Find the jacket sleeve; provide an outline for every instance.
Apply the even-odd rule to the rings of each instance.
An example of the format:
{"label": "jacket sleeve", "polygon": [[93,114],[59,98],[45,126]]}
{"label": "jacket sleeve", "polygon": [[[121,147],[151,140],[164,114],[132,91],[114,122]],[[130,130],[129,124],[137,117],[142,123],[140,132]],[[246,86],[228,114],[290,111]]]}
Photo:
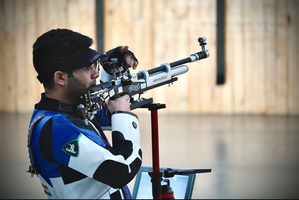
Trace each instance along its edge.
{"label": "jacket sleeve", "polygon": [[124,186],[130,182],[134,177],[137,173],[141,165],[142,159],[142,154],[140,146],[140,142],[139,123],[137,117],[133,113],[127,112],[119,112],[112,114],[111,120],[112,122],[111,126],[113,147],[108,146],[105,148],[112,153],[116,157],[121,154],[121,158],[114,160],[105,160],[99,167],[94,175],[95,179],[103,181],[109,185],[115,188],[120,188]]}
{"label": "jacket sleeve", "polygon": [[108,144],[100,135],[96,134],[94,130],[69,125],[66,129],[58,125],[63,123],[53,121],[53,127],[59,127],[59,130],[53,130],[53,154],[56,161],[85,175],[108,185],[114,188],[121,188],[130,182],[138,172],[142,162],[142,154],[140,146],[140,139],[139,124],[137,116],[130,112],[118,112],[113,114],[111,120],[112,130],[112,146]]}
{"label": "jacket sleeve", "polygon": [[106,110],[102,109],[100,110],[99,110],[95,116],[96,120],[100,126],[111,126],[111,123],[107,116],[106,117],[105,111]]}

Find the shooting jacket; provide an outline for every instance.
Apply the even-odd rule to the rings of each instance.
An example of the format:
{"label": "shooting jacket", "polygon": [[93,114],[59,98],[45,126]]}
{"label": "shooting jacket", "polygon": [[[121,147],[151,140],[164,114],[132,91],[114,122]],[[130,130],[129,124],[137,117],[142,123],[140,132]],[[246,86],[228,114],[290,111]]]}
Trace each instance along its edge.
{"label": "shooting jacket", "polygon": [[46,97],[43,93],[41,100],[36,106],[30,122],[28,139],[29,153],[31,163],[36,169],[43,189],[48,198],[70,198],[75,199],[79,198],[98,199],[122,199],[131,197],[129,189],[126,185],[132,180],[137,173],[141,165],[142,159],[142,155],[140,147],[140,141],[139,124],[137,116],[130,112],[117,112],[112,114],[111,119],[111,127],[112,141],[113,145],[110,145],[103,131],[98,123],[106,125],[110,123],[101,111],[96,117],[87,123],[77,117],[75,108],[71,105],[60,102]]}

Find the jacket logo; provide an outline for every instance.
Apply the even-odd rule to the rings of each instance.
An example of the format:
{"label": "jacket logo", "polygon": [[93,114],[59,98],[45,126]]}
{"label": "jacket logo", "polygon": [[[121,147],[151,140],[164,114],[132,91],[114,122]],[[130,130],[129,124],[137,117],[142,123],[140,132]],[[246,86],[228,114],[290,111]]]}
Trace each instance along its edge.
{"label": "jacket logo", "polygon": [[71,156],[77,157],[79,152],[78,140],[73,140],[63,146],[62,149],[64,152]]}

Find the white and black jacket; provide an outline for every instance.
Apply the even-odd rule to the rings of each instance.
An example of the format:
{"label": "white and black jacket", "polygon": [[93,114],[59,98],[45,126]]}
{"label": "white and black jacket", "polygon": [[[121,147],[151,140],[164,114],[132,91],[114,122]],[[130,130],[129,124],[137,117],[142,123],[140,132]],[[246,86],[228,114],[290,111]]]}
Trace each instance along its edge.
{"label": "white and black jacket", "polygon": [[88,121],[88,125],[76,116],[75,109],[70,105],[46,97],[43,93],[41,100],[35,107],[29,127],[31,131],[30,137],[29,153],[32,163],[39,173],[39,178],[43,189],[48,198],[70,198],[74,199],[81,198],[95,199],[124,198],[130,198],[130,191],[126,186],[134,177],[137,173],[141,165],[142,159],[142,155],[140,145],[140,139],[139,124],[137,116],[130,112],[117,112],[112,114],[111,119],[111,124],[112,144],[111,146],[96,120]]}

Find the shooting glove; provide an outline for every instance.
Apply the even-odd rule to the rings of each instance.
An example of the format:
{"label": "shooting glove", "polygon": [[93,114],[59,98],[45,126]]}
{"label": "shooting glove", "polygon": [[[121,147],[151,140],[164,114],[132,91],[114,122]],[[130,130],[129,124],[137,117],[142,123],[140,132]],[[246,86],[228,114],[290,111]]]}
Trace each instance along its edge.
{"label": "shooting glove", "polygon": [[106,62],[102,62],[101,60],[101,65],[102,65],[104,70],[109,74],[111,75],[112,73],[111,74],[112,67],[107,63],[111,62],[111,58],[117,58],[118,60],[117,65],[118,67],[122,66],[123,68],[123,72],[127,70],[128,68],[128,66],[126,62],[125,58],[127,55],[131,56],[134,60],[138,62],[138,60],[135,56],[134,53],[129,50],[126,51],[122,53],[121,54],[120,50],[122,47],[123,46],[119,46],[106,52],[106,53],[108,56],[108,61]]}

